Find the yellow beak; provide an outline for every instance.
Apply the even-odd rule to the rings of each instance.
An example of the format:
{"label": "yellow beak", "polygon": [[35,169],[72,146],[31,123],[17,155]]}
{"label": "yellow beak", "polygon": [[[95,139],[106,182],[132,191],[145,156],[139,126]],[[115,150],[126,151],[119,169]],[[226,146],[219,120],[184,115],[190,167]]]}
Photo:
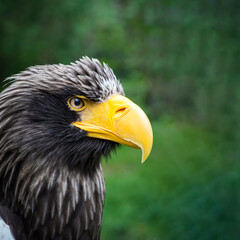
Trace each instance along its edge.
{"label": "yellow beak", "polygon": [[123,96],[119,95],[115,95],[107,101],[103,103],[94,103],[88,100],[84,99],[86,107],[81,113],[81,121],[73,122],[73,125],[77,127],[87,131],[89,137],[104,139],[113,141],[135,148],[142,149],[142,163],[146,160],[150,153],[152,148],[153,138],[152,128],[150,123],[148,119],[143,110],[127,98]]}

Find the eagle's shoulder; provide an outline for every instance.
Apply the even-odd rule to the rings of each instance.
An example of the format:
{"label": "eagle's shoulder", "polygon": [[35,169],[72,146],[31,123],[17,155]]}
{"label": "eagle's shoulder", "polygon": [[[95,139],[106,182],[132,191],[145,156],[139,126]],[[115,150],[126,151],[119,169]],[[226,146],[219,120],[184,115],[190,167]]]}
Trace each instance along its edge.
{"label": "eagle's shoulder", "polygon": [[8,208],[4,206],[0,206],[0,239],[3,240],[12,240],[17,239],[26,240],[26,236],[25,236],[23,224],[19,216],[11,212]]}
{"label": "eagle's shoulder", "polygon": [[2,218],[0,218],[0,239],[5,240],[14,240],[14,238],[12,234],[9,226],[4,222]]}

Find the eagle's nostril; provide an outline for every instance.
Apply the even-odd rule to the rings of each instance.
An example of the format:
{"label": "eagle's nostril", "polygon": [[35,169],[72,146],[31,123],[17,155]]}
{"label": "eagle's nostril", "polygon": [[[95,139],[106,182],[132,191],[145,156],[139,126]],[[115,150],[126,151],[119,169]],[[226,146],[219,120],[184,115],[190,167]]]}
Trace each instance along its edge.
{"label": "eagle's nostril", "polygon": [[118,109],[116,112],[114,117],[118,118],[119,117],[124,113],[127,108],[125,107],[121,107],[123,108]]}

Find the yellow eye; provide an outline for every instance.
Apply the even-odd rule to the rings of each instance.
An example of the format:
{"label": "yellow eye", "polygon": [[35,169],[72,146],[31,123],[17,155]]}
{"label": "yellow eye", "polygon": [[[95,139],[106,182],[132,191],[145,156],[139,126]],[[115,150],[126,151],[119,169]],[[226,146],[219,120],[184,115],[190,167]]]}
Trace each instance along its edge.
{"label": "yellow eye", "polygon": [[84,109],[86,108],[84,107],[86,107],[84,102],[80,97],[74,96],[76,97],[72,97],[68,100],[68,104],[73,110],[78,111],[80,111]]}

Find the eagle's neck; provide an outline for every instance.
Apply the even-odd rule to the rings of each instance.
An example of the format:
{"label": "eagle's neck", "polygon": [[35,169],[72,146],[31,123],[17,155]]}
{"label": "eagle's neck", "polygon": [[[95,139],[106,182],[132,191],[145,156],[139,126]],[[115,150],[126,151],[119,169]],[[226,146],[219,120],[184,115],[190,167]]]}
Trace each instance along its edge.
{"label": "eagle's neck", "polygon": [[19,175],[17,179],[12,207],[15,212],[22,216],[23,222],[28,239],[59,239],[59,235],[63,239],[83,239],[96,240],[100,239],[100,233],[102,222],[103,210],[105,195],[105,184],[102,169],[100,163],[92,175],[84,174],[81,171],[71,170],[66,166],[52,166],[49,164],[46,168],[46,162],[41,166],[35,166],[28,162],[24,162]]}

